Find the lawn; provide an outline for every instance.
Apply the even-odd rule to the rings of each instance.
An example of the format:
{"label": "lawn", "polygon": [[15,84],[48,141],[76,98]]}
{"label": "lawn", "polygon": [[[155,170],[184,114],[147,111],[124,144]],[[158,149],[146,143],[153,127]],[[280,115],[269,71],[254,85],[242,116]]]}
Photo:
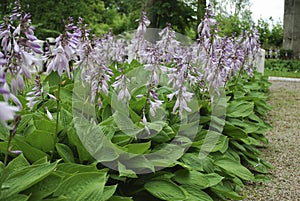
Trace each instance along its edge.
{"label": "lawn", "polygon": [[264,74],[264,75],[268,76],[281,77],[296,78],[300,78],[300,72],[288,72],[278,71],[265,69]]}

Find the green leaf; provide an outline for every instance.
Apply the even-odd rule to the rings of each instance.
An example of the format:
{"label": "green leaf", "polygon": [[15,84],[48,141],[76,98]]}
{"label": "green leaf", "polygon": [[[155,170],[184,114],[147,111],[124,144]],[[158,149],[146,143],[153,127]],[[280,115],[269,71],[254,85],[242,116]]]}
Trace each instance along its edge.
{"label": "green leaf", "polygon": [[57,72],[53,72],[53,71],[45,78],[44,82],[49,82],[49,86],[51,87],[52,86],[57,86],[61,81],[61,79],[58,73]]}
{"label": "green leaf", "polygon": [[[20,133],[24,131],[24,130],[28,125],[28,124],[32,119],[32,114],[25,114],[27,115],[22,115],[20,123],[18,125],[17,129],[17,133]],[[0,131],[1,133],[1,128]]]}
{"label": "green leaf", "polygon": [[225,178],[216,173],[211,173],[209,174],[204,174],[204,177],[208,180],[208,184],[209,186],[213,186],[221,182],[221,181]]}
{"label": "green leaf", "polygon": [[54,148],[54,134],[53,132],[49,132],[42,130],[34,130],[33,132],[25,136],[27,142],[34,147],[44,152],[49,152],[53,150]]}
{"label": "green leaf", "polygon": [[221,197],[225,197],[224,196],[228,198],[238,200],[242,200],[244,197],[233,191],[231,186],[230,183],[227,183],[223,184],[218,184],[215,186],[209,188],[215,193],[218,194],[220,194]]}
{"label": "green leaf", "polygon": [[223,130],[223,134],[227,135],[235,139],[246,138],[248,137],[248,134],[242,129],[236,126],[235,126],[229,122],[227,120],[226,122]]}
{"label": "green leaf", "polygon": [[133,199],[129,197],[114,196],[113,196],[107,201],[133,201]]}
{"label": "green leaf", "polygon": [[22,153],[21,155],[20,155],[12,160],[13,161],[10,161],[6,168],[8,173],[12,173],[21,169],[23,169],[30,166],[29,162],[26,159]]}
{"label": "green leaf", "polygon": [[17,149],[22,150],[22,151],[24,155],[30,162],[34,162],[40,159],[46,157],[44,156],[48,157],[48,155],[44,152],[40,150],[25,142],[25,141],[24,137],[20,136],[15,136],[14,141],[13,139],[15,146],[16,144]]}
{"label": "green leaf", "polygon": [[86,149],[84,145],[83,147],[82,141],[79,138],[75,129],[74,128],[70,128],[67,133],[68,138],[71,144],[75,146],[77,150],[78,156],[79,154],[79,159],[82,164],[83,161],[87,161],[91,159],[92,158],[90,154]]}
{"label": "green leaf", "polygon": [[68,200],[77,201],[87,200],[92,201],[102,201],[102,198],[104,187],[106,180],[106,173],[102,172],[89,172],[85,173],[79,173],[69,177],[60,184],[57,189],[54,193],[53,195],[56,196],[64,196],[68,198]]}
{"label": "green leaf", "polygon": [[74,156],[72,151],[67,145],[60,143],[56,143],[56,149],[58,153],[62,158],[65,162],[69,162],[74,163],[75,161]]}
{"label": "green leaf", "polygon": [[229,117],[235,117],[237,118],[242,117],[246,117],[253,113],[254,108],[254,104],[253,102],[241,101],[231,101],[233,102],[229,102],[229,104],[227,108],[227,113],[225,114]]}
{"label": "green leaf", "polygon": [[122,176],[132,178],[138,178],[136,174],[133,170],[127,169],[126,166],[119,162],[118,163],[118,168],[119,174],[122,178]]}
{"label": "green leaf", "polygon": [[0,200],[1,201],[25,201],[29,200],[30,196],[25,195],[21,194],[17,194],[12,196],[11,196],[7,198],[1,199]]}
{"label": "green leaf", "polygon": [[228,146],[228,140],[227,136],[224,135],[217,132],[216,132],[209,130],[203,138],[202,140],[195,142],[194,142],[192,146],[194,147],[198,147],[202,151],[209,152],[207,153],[220,151],[223,153],[227,150]]}
{"label": "green leaf", "polygon": [[134,154],[142,154],[148,151],[151,146],[151,141],[143,143],[134,143],[126,145],[125,148],[127,148],[127,151]]}
{"label": "green leaf", "polygon": [[52,173],[44,179],[31,187],[25,190],[24,193],[29,194],[31,194],[29,201],[34,201],[42,199],[52,194],[57,188],[61,182],[63,178],[54,173]]}
{"label": "green leaf", "polygon": [[68,163],[61,163],[57,165],[57,170],[60,171],[65,172],[70,174],[74,174],[80,172],[78,173],[92,172],[96,172],[97,170],[97,169],[96,165],[87,165]]}
{"label": "green leaf", "polygon": [[203,191],[199,189],[195,186],[187,185],[182,185],[181,187],[185,189],[189,194],[189,199],[188,197],[187,201],[213,201],[213,200],[208,194]]}
{"label": "green leaf", "polygon": [[162,200],[173,201],[179,200],[183,200],[187,199],[187,196],[185,190],[179,186],[174,183],[170,181],[164,180],[154,180],[146,183],[144,186],[147,191],[154,196]]}
{"label": "green leaf", "polygon": [[70,126],[73,120],[73,115],[68,111],[64,108],[62,107],[60,111],[60,119],[61,125],[65,128],[71,127]]}
{"label": "green leaf", "polygon": [[199,159],[198,154],[194,153],[186,153],[182,156],[181,160],[186,164],[193,168],[195,170],[201,171],[205,170],[203,168],[203,164],[201,160]]}
{"label": "green leaf", "polygon": [[57,165],[57,162],[50,164],[43,164],[29,167],[19,171],[17,173],[10,177],[4,183],[3,181],[3,186],[7,187],[6,188],[2,190],[0,197],[1,199],[6,198],[13,195],[25,190],[30,187],[39,182],[45,178],[53,172]]}
{"label": "green leaf", "polygon": [[112,197],[116,190],[117,186],[118,185],[114,185],[112,186],[105,186],[104,188],[103,197],[102,195],[102,200],[108,200]]}
{"label": "green leaf", "polygon": [[4,126],[1,122],[0,127],[0,140],[6,141],[8,138],[9,134],[8,133],[8,129],[5,127]]}
{"label": "green leaf", "polygon": [[183,170],[177,170],[179,171],[175,172],[175,175],[173,179],[178,183],[186,185],[194,186],[200,189],[204,189],[209,187],[209,182],[207,178],[201,173],[197,171],[193,170],[189,171],[190,170],[181,169]]}
{"label": "green leaf", "polygon": [[221,168],[227,172],[231,174],[235,175],[245,180],[253,180],[255,179],[253,174],[246,168],[240,164],[240,162],[227,157],[225,158],[221,158],[214,161],[214,164]]}

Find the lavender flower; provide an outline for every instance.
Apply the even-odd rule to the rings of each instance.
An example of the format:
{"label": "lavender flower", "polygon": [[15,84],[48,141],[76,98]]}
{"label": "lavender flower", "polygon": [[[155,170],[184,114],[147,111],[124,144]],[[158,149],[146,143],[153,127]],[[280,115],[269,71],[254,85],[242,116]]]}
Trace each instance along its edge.
{"label": "lavender flower", "polygon": [[171,28],[171,24],[167,24],[167,26],[158,34],[161,36],[161,40],[157,41],[156,45],[158,49],[162,50],[161,60],[167,63],[170,63],[174,57],[175,53],[176,55],[176,50],[178,47],[180,43],[175,39],[176,37],[175,31]]}
{"label": "lavender flower", "polygon": [[129,62],[131,62],[131,59],[136,59],[138,60],[142,63],[144,63],[144,60],[142,56],[148,47],[152,45],[145,40],[145,35],[147,27],[150,23],[149,19],[147,17],[145,12],[142,12],[141,16],[139,20],[139,24],[137,30],[133,39],[132,42],[131,48],[129,52],[130,55]]}
{"label": "lavender flower", "polygon": [[115,90],[119,90],[118,96],[118,100],[121,101],[125,102],[123,103],[128,103],[131,98],[131,96],[128,89],[128,83],[130,83],[130,80],[122,73],[120,76],[116,77],[116,81],[111,85],[113,86]]}
{"label": "lavender flower", "polygon": [[1,110],[0,117],[0,121],[4,126],[8,128],[7,122],[5,121],[12,120],[13,120],[16,112],[19,111],[19,108],[14,106],[9,105],[7,102],[0,101],[0,112]]}
{"label": "lavender flower", "polygon": [[33,109],[34,105],[43,99],[43,87],[41,82],[40,77],[39,75],[36,75],[35,81],[35,85],[32,90],[32,91],[27,93],[26,96],[27,94],[26,100],[28,101],[27,105],[30,109],[31,110]]}
{"label": "lavender flower", "polygon": [[81,34],[81,32],[79,32],[77,27],[73,24],[73,20],[72,18],[68,18],[69,23],[65,25],[65,29],[64,33],[57,37],[56,40],[56,46],[52,55],[49,55],[47,69],[47,73],[56,72],[56,70],[61,77],[63,73],[65,71],[68,77],[71,78],[71,67],[69,63],[77,60],[76,50],[80,40]]}
{"label": "lavender flower", "polygon": [[11,80],[10,85],[6,82],[2,84],[4,89],[9,92],[3,95],[6,102],[8,98],[12,99],[20,108],[22,107],[20,102],[16,96],[19,90],[23,90],[25,85],[24,78],[29,79],[31,78],[32,67],[38,63],[38,60],[35,56],[35,54],[41,54],[40,46],[36,42],[37,39],[34,35],[34,29],[31,24],[30,14],[22,12],[19,1],[16,1],[12,14],[9,18],[4,18],[3,22],[0,26],[0,42],[1,40],[0,47],[0,73],[4,80],[6,77],[7,73],[11,74]]}

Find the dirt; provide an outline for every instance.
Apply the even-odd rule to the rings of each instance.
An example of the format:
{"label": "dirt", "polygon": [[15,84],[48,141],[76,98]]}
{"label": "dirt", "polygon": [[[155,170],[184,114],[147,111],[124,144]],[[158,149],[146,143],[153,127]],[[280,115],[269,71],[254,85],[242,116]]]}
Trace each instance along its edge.
{"label": "dirt", "polygon": [[270,144],[269,148],[262,150],[263,154],[262,158],[263,158],[274,166],[274,170],[270,170],[270,181],[266,183],[257,183],[247,187],[246,194],[248,198],[243,201],[300,201],[300,82],[292,82],[272,81],[272,85],[270,88],[270,97],[268,102],[273,108],[268,115],[267,121],[273,126],[272,130],[266,133],[266,137],[268,138]]}

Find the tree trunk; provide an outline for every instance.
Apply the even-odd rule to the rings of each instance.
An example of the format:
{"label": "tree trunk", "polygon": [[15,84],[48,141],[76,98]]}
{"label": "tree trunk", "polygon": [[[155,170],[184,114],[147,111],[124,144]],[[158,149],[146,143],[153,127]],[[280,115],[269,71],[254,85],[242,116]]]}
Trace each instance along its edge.
{"label": "tree trunk", "polygon": [[300,25],[299,27],[300,19],[300,0],[285,0],[284,15],[284,33],[283,44],[283,48],[287,50],[293,50],[293,55],[295,59],[300,59]]}

